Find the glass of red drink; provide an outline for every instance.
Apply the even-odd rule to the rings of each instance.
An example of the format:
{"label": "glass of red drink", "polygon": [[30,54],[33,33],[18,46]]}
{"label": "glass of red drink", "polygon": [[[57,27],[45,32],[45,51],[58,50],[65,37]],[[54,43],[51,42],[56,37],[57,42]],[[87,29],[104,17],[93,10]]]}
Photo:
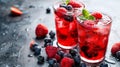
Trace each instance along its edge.
{"label": "glass of red drink", "polygon": [[109,37],[110,31],[112,20],[108,15],[100,13],[101,12],[93,12],[89,13],[95,18],[94,20],[82,19],[79,18],[83,15],[77,17],[77,23],[78,35],[78,39],[80,51],[79,53],[80,53],[81,60],[83,60],[85,62],[93,64],[96,63],[94,64],[101,62],[103,60],[104,60],[107,47],[108,43],[108,39]]}
{"label": "glass of red drink", "polygon": [[[54,6],[55,20],[56,30],[57,36],[58,46],[60,46],[62,48],[67,49],[71,49],[75,47],[77,45],[78,41],[77,27],[76,22],[76,16],[80,15],[81,11],[84,7],[83,3],[75,1],[76,0],[69,0],[71,1],[67,4],[66,4],[62,2],[57,2]],[[72,3],[73,2],[75,3]],[[75,5],[76,4],[78,5]]]}

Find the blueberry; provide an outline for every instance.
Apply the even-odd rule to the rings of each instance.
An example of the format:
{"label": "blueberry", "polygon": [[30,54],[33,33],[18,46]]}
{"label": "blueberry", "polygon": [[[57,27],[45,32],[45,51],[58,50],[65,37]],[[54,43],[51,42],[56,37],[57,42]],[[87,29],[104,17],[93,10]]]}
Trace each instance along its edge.
{"label": "blueberry", "polygon": [[55,63],[54,62],[53,67],[60,67],[60,64],[59,63]]}
{"label": "blueberry", "polygon": [[108,67],[108,64],[103,63],[99,65],[101,66],[99,67]]}
{"label": "blueberry", "polygon": [[40,55],[41,51],[41,49],[38,45],[34,51],[34,55],[36,56]]}
{"label": "blueberry", "polygon": [[67,57],[72,58],[72,55],[68,53],[64,53],[64,57]]}
{"label": "blueberry", "polygon": [[64,52],[61,50],[60,50],[56,53],[63,58],[64,56]]}
{"label": "blueberry", "polygon": [[73,15],[64,15],[64,19],[67,21],[72,22],[73,20]]}
{"label": "blueberry", "polygon": [[51,39],[52,37],[52,40],[55,36],[55,32],[51,31],[49,33]]}
{"label": "blueberry", "polygon": [[39,44],[33,44],[32,48],[31,49],[32,51],[36,51],[35,50],[38,45]]}
{"label": "blueberry", "polygon": [[53,66],[54,63],[57,63],[57,60],[54,58],[50,59],[49,58],[48,62],[50,66]]}
{"label": "blueberry", "polygon": [[42,64],[46,61],[44,61],[44,57],[42,56],[38,56],[37,60],[38,58],[38,64]]}
{"label": "blueberry", "polygon": [[50,8],[47,8],[46,11],[47,15],[48,14],[51,12]]}
{"label": "blueberry", "polygon": [[87,67],[85,63],[81,63],[81,66],[79,67]]}
{"label": "blueberry", "polygon": [[45,47],[51,45],[53,45],[53,42],[49,43],[45,43],[44,46]]}
{"label": "blueberry", "polygon": [[74,59],[76,65],[79,65],[81,61],[80,56],[78,54],[72,58]]}
{"label": "blueberry", "polygon": [[70,49],[70,52],[69,53],[73,56],[75,56],[77,53],[77,49]]}
{"label": "blueberry", "polygon": [[66,8],[69,12],[70,11],[72,10],[72,6],[71,5],[67,5]]}
{"label": "blueberry", "polygon": [[120,51],[116,52],[116,59],[117,57],[120,61]]}
{"label": "blueberry", "polygon": [[49,43],[53,42],[51,38],[45,38],[44,41],[45,43]]}

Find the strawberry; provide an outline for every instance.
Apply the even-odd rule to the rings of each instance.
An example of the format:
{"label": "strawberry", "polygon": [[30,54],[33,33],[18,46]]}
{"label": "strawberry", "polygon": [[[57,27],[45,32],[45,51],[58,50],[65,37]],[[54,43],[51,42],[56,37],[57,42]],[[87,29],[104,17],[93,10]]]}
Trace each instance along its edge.
{"label": "strawberry", "polygon": [[33,39],[30,43],[30,50],[32,48],[35,43],[35,41]]}
{"label": "strawberry", "polygon": [[58,8],[57,8],[56,12],[55,12],[57,16],[61,17],[65,16],[63,15],[67,13],[67,11],[64,7],[60,7]]}
{"label": "strawberry", "polygon": [[16,7],[12,6],[11,9],[11,14],[17,16],[19,16],[23,14],[23,12]]}
{"label": "strawberry", "polygon": [[46,55],[47,53],[48,58],[54,58],[58,50],[58,48],[53,46],[48,46],[44,49],[46,50]]}
{"label": "strawberry", "polygon": [[41,24],[38,24],[35,31],[36,37],[41,38],[41,37],[45,37],[48,33],[48,29],[45,25]]}
{"label": "strawberry", "polygon": [[93,12],[91,15],[95,17],[97,19],[101,19],[102,18],[102,14],[99,12]]}
{"label": "strawberry", "polygon": [[120,42],[116,43],[112,46],[111,52],[113,56],[114,54],[115,56],[116,52],[120,51]]}
{"label": "strawberry", "polygon": [[79,8],[83,6],[83,4],[79,2],[77,2],[74,0],[69,0],[71,1],[67,4],[72,5],[73,8]]}
{"label": "strawberry", "polygon": [[61,61],[60,65],[62,66],[60,67],[72,67],[74,64],[74,60],[70,58],[66,57],[64,57]]}

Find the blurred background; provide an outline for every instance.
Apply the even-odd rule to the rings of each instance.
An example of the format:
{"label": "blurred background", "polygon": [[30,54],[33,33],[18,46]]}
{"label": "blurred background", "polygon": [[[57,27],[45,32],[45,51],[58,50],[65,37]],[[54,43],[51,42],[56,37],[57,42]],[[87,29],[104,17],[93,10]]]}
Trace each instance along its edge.
{"label": "blurred background", "polygon": [[[53,4],[57,1],[61,1],[59,0],[0,0],[0,67],[47,67],[48,65],[46,62],[45,64],[40,66],[38,65],[37,64],[36,58],[32,57],[33,58],[29,58],[28,55],[29,54],[31,53],[29,49],[29,44],[31,40],[35,39],[35,28],[37,24],[41,23],[45,25],[51,30],[55,31],[54,18],[54,14],[52,8]],[[120,61],[117,61],[113,58],[111,58],[110,53],[111,48],[114,43],[119,42],[120,42],[120,19],[120,8],[119,10],[120,4],[120,0],[106,0],[108,1],[102,0],[77,0],[84,3],[86,8],[91,11],[99,11],[107,14],[111,17],[113,22],[112,23],[111,33],[110,34],[107,53],[106,56],[110,61],[115,62],[115,64],[110,64],[109,63],[110,67],[120,67]],[[10,12],[10,7],[15,5],[21,9],[24,13],[22,16],[14,17],[9,16]],[[51,9],[51,13],[50,14],[46,14],[46,9],[49,8]],[[36,40],[38,43],[43,41],[38,41]],[[44,55],[44,50],[43,53]]]}

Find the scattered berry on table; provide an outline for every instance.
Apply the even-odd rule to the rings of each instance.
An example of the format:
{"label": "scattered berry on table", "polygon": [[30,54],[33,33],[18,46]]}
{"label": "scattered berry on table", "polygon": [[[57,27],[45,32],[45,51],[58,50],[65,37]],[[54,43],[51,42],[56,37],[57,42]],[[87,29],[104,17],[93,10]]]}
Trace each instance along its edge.
{"label": "scattered berry on table", "polygon": [[40,46],[36,46],[34,51],[34,55],[37,56],[41,54],[41,50]]}
{"label": "scattered berry on table", "polygon": [[119,51],[120,51],[120,42],[119,42],[117,43],[116,43],[112,46],[111,51],[112,55],[115,56],[116,56],[116,52]]}
{"label": "scattered berry on table", "polygon": [[33,44],[30,49],[33,51],[35,51],[35,50],[38,46],[38,44]]}
{"label": "scattered berry on table", "polygon": [[54,58],[50,59],[49,58],[48,63],[49,65],[53,66],[54,63],[57,63],[57,60]]}
{"label": "scattered berry on table", "polygon": [[47,8],[46,11],[47,14],[51,13],[51,9],[49,8]]}
{"label": "scattered berry on table", "polygon": [[61,56],[62,59],[64,56],[64,52],[62,50],[58,50],[57,54]]}
{"label": "scattered berry on table", "polygon": [[46,53],[48,58],[54,58],[58,50],[58,48],[53,46],[47,46],[45,49]]}
{"label": "scattered berry on table", "polygon": [[35,30],[36,37],[37,39],[42,38],[44,38],[48,33],[48,28],[44,25],[42,24],[38,24]]}
{"label": "scattered berry on table", "polygon": [[43,64],[45,61],[44,56],[38,56],[37,60],[38,58],[38,64]]}
{"label": "scattered berry on table", "polygon": [[50,30],[49,35],[51,39],[55,38],[55,32],[51,31]]}

